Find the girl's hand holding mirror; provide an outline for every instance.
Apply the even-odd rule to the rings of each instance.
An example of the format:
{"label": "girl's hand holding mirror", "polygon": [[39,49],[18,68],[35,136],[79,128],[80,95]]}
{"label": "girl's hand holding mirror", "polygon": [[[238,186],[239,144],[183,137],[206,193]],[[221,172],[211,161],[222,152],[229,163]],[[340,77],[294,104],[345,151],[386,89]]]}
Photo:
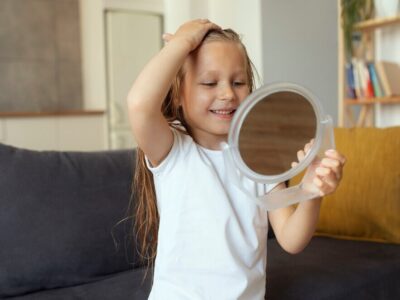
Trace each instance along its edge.
{"label": "girl's hand holding mirror", "polygon": [[[315,158],[308,167],[304,176],[303,185],[305,190],[313,191],[317,188],[321,197],[328,195],[334,192],[338,186],[342,177],[342,171],[346,160],[344,156],[334,149],[330,149],[325,152],[325,156],[322,160],[319,158]],[[294,168],[298,163],[304,159],[313,145],[314,139],[305,145],[304,149],[298,151],[297,154],[298,162],[292,162],[291,166]]]}
{"label": "girl's hand holding mirror", "polygon": [[320,196],[325,196],[334,192],[337,188],[342,178],[342,173],[344,165],[346,161],[345,157],[337,151],[333,149],[325,151],[325,157],[321,160],[319,164],[315,169],[315,177],[313,180],[313,184],[317,186],[320,191]]}

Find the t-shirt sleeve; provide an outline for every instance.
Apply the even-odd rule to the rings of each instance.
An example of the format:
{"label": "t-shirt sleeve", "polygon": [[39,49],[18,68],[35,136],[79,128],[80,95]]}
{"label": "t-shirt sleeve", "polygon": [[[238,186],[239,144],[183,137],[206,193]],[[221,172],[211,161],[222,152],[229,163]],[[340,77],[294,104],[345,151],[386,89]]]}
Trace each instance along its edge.
{"label": "t-shirt sleeve", "polygon": [[182,140],[181,133],[179,133],[176,129],[172,128],[173,136],[173,144],[168,154],[167,155],[159,165],[155,167],[152,166],[150,161],[148,160],[147,156],[145,156],[145,160],[147,168],[151,171],[153,175],[157,176],[167,172],[171,169],[175,162],[177,160],[182,147]]}

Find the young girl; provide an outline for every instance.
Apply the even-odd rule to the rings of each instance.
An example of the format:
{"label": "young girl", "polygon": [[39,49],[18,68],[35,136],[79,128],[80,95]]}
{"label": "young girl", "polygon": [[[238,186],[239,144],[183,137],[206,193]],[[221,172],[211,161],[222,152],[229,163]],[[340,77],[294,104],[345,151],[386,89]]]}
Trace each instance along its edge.
{"label": "young girl", "polygon": [[[227,181],[223,175],[225,168],[220,143],[226,140],[231,120],[237,107],[253,89],[252,65],[245,48],[237,34],[231,30],[224,30],[204,18],[184,23],[174,35],[165,35],[166,45],[146,66],[136,80],[128,95],[128,104],[132,130],[138,144],[138,161],[135,178],[135,191],[138,195],[135,216],[135,226],[142,253],[150,264],[155,260],[154,279],[150,299],[265,299],[266,243],[269,219],[279,243],[288,252],[297,253],[307,245],[316,227],[321,199],[305,201],[295,208],[289,207],[267,212],[259,207],[247,195]],[[339,183],[345,158],[333,150],[327,152],[316,172],[313,183],[319,187],[321,196],[332,193]],[[300,161],[308,149],[309,145],[297,154]],[[283,184],[274,187],[267,184],[266,190],[285,188]]]}

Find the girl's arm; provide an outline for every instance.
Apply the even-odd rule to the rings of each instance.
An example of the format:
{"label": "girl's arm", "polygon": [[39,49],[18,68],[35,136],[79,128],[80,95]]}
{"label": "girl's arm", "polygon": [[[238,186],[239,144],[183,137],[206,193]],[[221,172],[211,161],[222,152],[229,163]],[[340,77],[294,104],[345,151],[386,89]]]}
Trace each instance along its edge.
{"label": "girl's arm", "polygon": [[[341,154],[334,150],[328,150],[325,157],[321,162],[319,166],[314,170],[316,175],[313,179],[313,184],[319,188],[321,197],[299,203],[297,207],[291,206],[275,210],[269,212],[269,219],[274,231],[276,237],[279,243],[285,251],[294,254],[303,250],[307,245],[311,239],[315,231],[318,220],[322,197],[335,191],[342,177],[342,170],[345,163],[345,159]],[[304,157],[304,152],[299,150],[299,161]],[[282,183],[274,189],[281,189],[285,188],[284,184]],[[314,168],[314,166],[309,167]]]}
{"label": "girl's arm", "polygon": [[168,35],[168,42],[160,52],[148,62],[137,78],[130,90],[127,98],[128,106],[128,111],[132,130],[139,147],[143,150],[153,166],[157,166],[166,156],[172,146],[173,140],[173,136],[168,124],[162,113],[161,109],[163,101],[167,94],[173,80],[188,54],[200,44],[205,35],[209,30],[219,28],[218,26],[206,20],[195,20],[183,24],[173,36]]}

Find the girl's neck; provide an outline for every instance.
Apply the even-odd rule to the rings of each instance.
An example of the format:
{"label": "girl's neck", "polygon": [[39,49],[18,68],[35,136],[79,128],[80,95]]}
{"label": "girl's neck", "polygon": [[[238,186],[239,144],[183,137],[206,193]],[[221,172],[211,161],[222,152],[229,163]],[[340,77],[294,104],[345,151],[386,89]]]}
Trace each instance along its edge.
{"label": "girl's neck", "polygon": [[203,134],[199,133],[195,135],[191,135],[196,143],[204,148],[212,150],[221,150],[221,143],[227,141],[227,135],[213,135],[206,133]]}

